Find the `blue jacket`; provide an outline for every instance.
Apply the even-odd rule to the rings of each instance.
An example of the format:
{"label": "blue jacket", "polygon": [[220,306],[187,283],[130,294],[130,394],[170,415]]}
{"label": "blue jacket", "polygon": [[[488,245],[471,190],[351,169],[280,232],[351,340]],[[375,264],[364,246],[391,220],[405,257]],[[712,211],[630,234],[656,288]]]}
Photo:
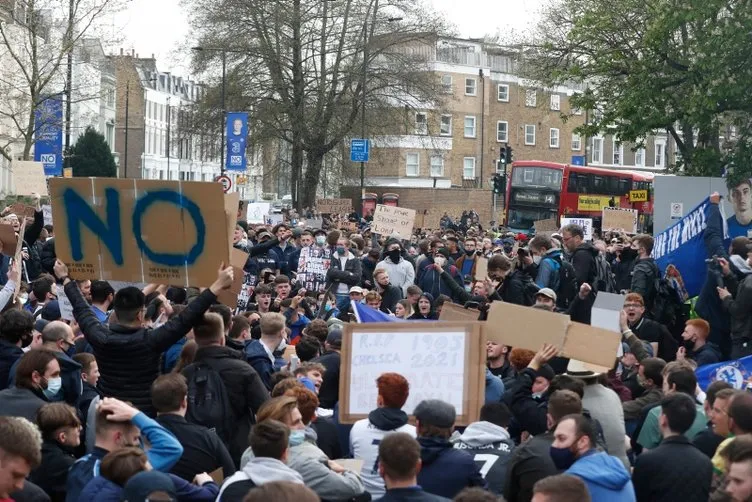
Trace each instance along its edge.
{"label": "blue jacket", "polygon": [[[139,429],[143,437],[147,439],[151,446],[146,453],[150,463],[154,469],[163,472],[168,472],[180,459],[183,453],[183,447],[172,434],[155,421],[149,418],[144,413],[140,412],[132,419],[133,424]],[[77,502],[81,493],[88,483],[99,474],[101,460],[109,452],[96,446],[93,452],[79,459],[71,468],[68,475],[66,502]]]}
{"label": "blue jacket", "polygon": [[419,437],[418,440],[421,446],[422,467],[417,478],[418,483],[426,492],[452,499],[466,487],[480,487],[485,489],[487,485],[473,457],[465,451],[455,449],[448,440],[434,437]]}
{"label": "blue jacket", "polygon": [[488,368],[486,368],[485,383],[485,403],[500,402],[502,399],[505,391],[505,387],[502,379],[492,374]]}
{"label": "blue jacket", "polygon": [[[439,295],[443,294],[450,297],[453,301],[457,301],[459,298],[449,285],[445,283],[438,271],[433,267],[434,262],[432,257],[428,257],[421,262],[417,275],[416,285],[418,285],[424,293],[430,293],[435,300]],[[455,282],[461,286],[465,286],[458,270],[450,259],[443,268]]]}
{"label": "blue jacket", "polygon": [[540,288],[549,288],[558,293],[560,280],[559,278],[560,260],[562,259],[561,250],[557,249],[553,250],[550,250],[542,259],[539,265],[535,281],[536,285]]}
{"label": "blue jacket", "polygon": [[565,473],[581,478],[587,486],[593,502],[635,502],[636,498],[634,488],[629,474],[619,459],[602,452],[591,450],[573,464]]}
{"label": "blue jacket", "polygon": [[268,391],[272,391],[271,378],[272,374],[280,370],[286,363],[280,355],[274,354],[275,362],[272,362],[265,348],[262,344],[260,340],[250,340],[245,343],[244,353],[246,361],[255,369]]}
{"label": "blue jacket", "polygon": [[271,248],[268,254],[276,259],[281,274],[291,278],[292,272],[297,272],[298,262],[300,252],[298,248],[288,241],[288,243],[284,249],[284,250],[278,245]]}
{"label": "blue jacket", "polygon": [[187,342],[187,338],[183,337],[174,344],[163,354],[162,363],[162,373],[165,374],[171,372],[176,365],[181,353],[184,346]]}
{"label": "blue jacket", "polygon": [[[86,486],[79,497],[77,502],[119,502],[122,500],[123,488],[101,476],[97,475]],[[207,502],[215,500],[219,492],[219,488],[217,484],[213,482],[207,483],[199,487],[173,474],[169,474],[175,487],[175,492],[180,502]]]}
{"label": "blue jacket", "polygon": [[[79,497],[73,500],[79,502],[120,502],[122,494],[123,488],[111,481],[99,475],[95,477],[91,478],[81,492]],[[65,500],[71,500],[69,497]]]}

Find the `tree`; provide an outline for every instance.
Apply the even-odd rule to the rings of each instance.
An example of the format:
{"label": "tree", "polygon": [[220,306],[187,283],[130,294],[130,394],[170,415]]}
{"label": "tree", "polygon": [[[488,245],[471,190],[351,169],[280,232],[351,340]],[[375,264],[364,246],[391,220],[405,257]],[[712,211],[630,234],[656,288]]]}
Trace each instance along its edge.
{"label": "tree", "polygon": [[111,152],[110,147],[102,134],[97,132],[94,128],[88,127],[83,135],[79,137],[76,143],[71,150],[71,164],[74,177],[115,177],[117,174],[117,170],[114,157]]}
{"label": "tree", "polygon": [[[3,3],[8,5],[8,22],[0,22],[0,90],[0,117],[10,132],[5,144],[0,145],[0,154],[11,161],[14,155],[8,147],[19,142],[24,145],[20,157],[28,160],[34,143],[35,127],[35,111],[47,97],[62,93],[67,86],[73,87],[76,83],[68,82],[64,71],[68,56],[82,39],[95,31],[96,23],[102,15],[120,5],[120,0],[11,0]],[[72,94],[76,94],[77,89],[71,88]]]}
{"label": "tree", "polygon": [[580,133],[590,136],[607,130],[623,141],[640,143],[655,130],[665,130],[675,140],[680,160],[674,167],[692,175],[718,175],[734,153],[718,139],[733,127],[741,140],[750,136],[752,105],[748,97],[752,68],[749,56],[752,46],[752,3],[747,0],[559,0],[548,8],[533,38],[525,41],[525,73],[544,85],[563,84],[579,84],[586,90],[572,96],[572,105],[592,111],[590,123],[579,128]]}
{"label": "tree", "polygon": [[[395,125],[404,123],[404,108],[433,109],[440,106],[442,94],[438,77],[429,70],[436,34],[446,32],[442,19],[409,0],[392,0],[379,6],[378,0],[303,0],[250,2],[243,0],[186,0],[193,17],[192,25],[201,47],[225,49],[232,78],[240,89],[241,98],[232,104],[234,108],[251,110],[253,133],[260,137],[273,137],[290,145],[292,197],[298,207],[314,206],[324,158],[350,136],[360,135],[360,126],[372,137],[382,132],[394,133]],[[217,50],[195,52],[196,69],[205,69],[218,60]],[[363,127],[360,111],[364,104],[368,111]]]}

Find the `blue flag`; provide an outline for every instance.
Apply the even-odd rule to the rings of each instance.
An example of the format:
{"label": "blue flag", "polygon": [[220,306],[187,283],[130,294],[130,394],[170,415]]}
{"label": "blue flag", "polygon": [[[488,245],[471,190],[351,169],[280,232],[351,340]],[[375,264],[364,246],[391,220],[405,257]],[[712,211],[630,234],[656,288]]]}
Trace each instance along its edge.
{"label": "blue flag", "polygon": [[401,322],[402,320],[379,311],[359,302],[351,301],[352,309],[358,323],[394,322]]}
{"label": "blue flag", "polygon": [[704,242],[704,235],[707,225],[707,218],[709,207],[709,198],[707,198],[684,217],[666,230],[656,236],[652,255],[663,274],[674,286],[682,296],[684,300],[699,295],[707,274],[707,266],[705,262],[707,253]]}
{"label": "blue flag", "polygon": [[722,380],[728,382],[734,389],[744,389],[747,383],[752,377],[752,356],[748,356],[743,358],[700,367],[696,369],[696,374],[699,386],[705,391],[710,383],[717,380]]}

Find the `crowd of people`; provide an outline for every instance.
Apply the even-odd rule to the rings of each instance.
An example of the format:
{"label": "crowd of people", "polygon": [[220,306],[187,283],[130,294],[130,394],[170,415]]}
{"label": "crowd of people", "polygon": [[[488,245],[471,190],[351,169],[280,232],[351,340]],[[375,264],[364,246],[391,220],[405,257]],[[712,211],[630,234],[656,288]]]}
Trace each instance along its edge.
{"label": "crowd of people", "polygon": [[[714,252],[715,313],[725,316],[725,330],[713,319],[703,319],[672,303],[653,257],[653,236],[605,233],[588,242],[582,227],[568,224],[558,232],[530,235],[483,229],[471,210],[455,221],[445,215],[436,230],[418,229],[409,237],[372,235],[367,220],[354,219],[358,230],[329,228],[349,218],[324,219],[323,228],[308,228],[303,224],[251,225],[238,221],[233,246],[248,253],[238,304],[224,305],[218,300],[234,284],[234,268],[219,266],[215,282],[208,288],[120,285],[75,277],[56,256],[54,227],[44,227],[38,198],[35,216],[25,227],[23,256],[16,262],[3,254],[0,327],[0,501],[306,501],[526,501],[752,501],[752,395],[719,380],[700,390],[695,368],[744,355],[752,334],[752,243],[745,237],[734,238],[729,248]],[[555,346],[545,345],[537,352],[491,342],[486,343],[485,402],[477,402],[479,420],[460,427],[454,406],[437,399],[425,399],[408,413],[404,408],[411,391],[407,376],[385,371],[373,384],[378,391],[369,416],[350,425],[339,421],[343,326],[358,319],[353,307],[361,304],[393,317],[425,323],[438,320],[447,303],[476,308],[483,322],[491,302],[506,302],[570,316],[572,320],[588,324],[598,292],[624,293],[620,324],[623,348],[610,369],[559,356]],[[20,218],[6,213],[6,222],[21,230]],[[60,307],[71,304],[72,317]]]}

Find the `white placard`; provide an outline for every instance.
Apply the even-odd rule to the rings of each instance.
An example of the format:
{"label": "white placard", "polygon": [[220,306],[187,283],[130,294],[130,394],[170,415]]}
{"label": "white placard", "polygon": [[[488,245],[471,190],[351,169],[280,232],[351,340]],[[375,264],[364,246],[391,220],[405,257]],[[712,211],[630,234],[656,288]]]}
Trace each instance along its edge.
{"label": "white placard", "polygon": [[670,206],[670,219],[682,219],[684,214],[683,209],[683,202],[672,202]]}
{"label": "white placard", "polygon": [[265,215],[269,214],[271,207],[271,203],[249,203],[247,206],[246,222],[252,224],[265,224]]}
{"label": "white placard", "polygon": [[73,307],[70,301],[65,294],[62,286],[57,285],[57,297],[62,319],[66,320],[71,321],[75,320],[73,313]]}
{"label": "white placard", "polygon": [[562,227],[570,224],[574,224],[578,225],[582,227],[584,231],[584,240],[588,241],[592,241],[593,237],[593,220],[590,218],[573,218],[561,217],[561,223]]}
{"label": "white placard", "polygon": [[[621,333],[620,320],[620,314],[624,307],[625,295],[602,292],[598,292],[595,301],[591,310],[591,326],[609,330],[617,333]],[[617,352],[617,357],[621,357],[623,353],[622,347],[620,343]]]}
{"label": "white placard", "polygon": [[284,222],[284,215],[280,214],[270,214],[266,216],[265,217],[266,221],[265,223],[269,225],[276,225]]}
{"label": "white placard", "polygon": [[373,333],[354,332],[352,336],[351,365],[351,373],[349,385],[349,411],[353,414],[368,414],[376,406],[378,390],[375,384],[376,379],[383,373],[395,372],[404,376],[410,384],[410,391],[408,399],[402,409],[410,415],[419,402],[426,399],[440,399],[453,405],[458,412],[463,409],[464,394],[465,352],[466,333],[462,331],[451,331],[429,334],[423,334],[414,332],[399,332],[396,328],[393,332]]}
{"label": "white placard", "polygon": [[412,209],[377,204],[373,217],[373,221],[371,227],[373,233],[385,236],[398,235],[403,239],[410,239],[415,221],[416,211]]}
{"label": "white placard", "polygon": [[44,225],[53,225],[52,209],[51,205],[43,205],[42,208],[43,211]]}

